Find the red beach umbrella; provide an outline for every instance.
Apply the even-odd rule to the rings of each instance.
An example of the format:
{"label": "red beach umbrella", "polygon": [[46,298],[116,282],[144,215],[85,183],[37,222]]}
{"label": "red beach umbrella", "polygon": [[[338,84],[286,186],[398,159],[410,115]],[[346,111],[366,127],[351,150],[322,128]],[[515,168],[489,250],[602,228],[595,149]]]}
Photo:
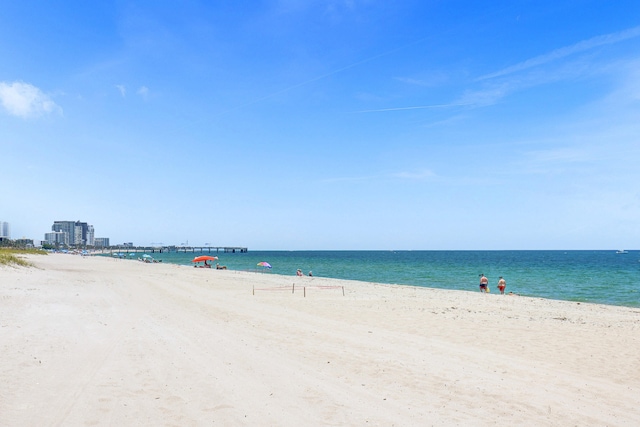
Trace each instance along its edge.
{"label": "red beach umbrella", "polygon": [[212,256],[198,256],[200,257],[196,257],[191,261],[195,263],[198,262],[211,261],[218,260],[218,257]]}

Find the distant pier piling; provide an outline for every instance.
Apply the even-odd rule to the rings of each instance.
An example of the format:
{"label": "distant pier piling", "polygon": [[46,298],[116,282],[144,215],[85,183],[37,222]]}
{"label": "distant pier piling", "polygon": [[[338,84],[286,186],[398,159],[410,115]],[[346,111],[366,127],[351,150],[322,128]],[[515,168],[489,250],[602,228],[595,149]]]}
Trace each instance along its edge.
{"label": "distant pier piling", "polygon": [[204,252],[209,253],[213,252],[217,253],[221,252],[228,253],[248,253],[248,247],[236,247],[204,246],[154,246],[110,246],[110,247],[102,249],[102,253],[109,252],[113,254],[114,252],[131,253],[168,253],[172,252],[181,253],[200,253]]}

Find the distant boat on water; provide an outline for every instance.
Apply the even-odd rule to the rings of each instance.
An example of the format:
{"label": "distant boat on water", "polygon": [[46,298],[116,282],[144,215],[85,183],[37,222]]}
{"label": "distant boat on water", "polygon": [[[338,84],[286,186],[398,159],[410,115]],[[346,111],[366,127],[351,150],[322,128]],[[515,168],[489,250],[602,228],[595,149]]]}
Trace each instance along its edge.
{"label": "distant boat on water", "polygon": [[628,251],[626,250],[620,250],[616,251],[616,254],[628,254]]}

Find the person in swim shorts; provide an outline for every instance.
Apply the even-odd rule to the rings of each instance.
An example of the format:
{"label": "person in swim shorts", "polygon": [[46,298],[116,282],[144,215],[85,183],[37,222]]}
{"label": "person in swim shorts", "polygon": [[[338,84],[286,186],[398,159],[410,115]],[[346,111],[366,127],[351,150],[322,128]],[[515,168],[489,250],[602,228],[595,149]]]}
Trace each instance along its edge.
{"label": "person in swim shorts", "polygon": [[480,287],[480,292],[487,292],[488,282],[488,280],[484,274],[481,274],[480,277],[480,282],[479,289]]}
{"label": "person in swim shorts", "polygon": [[506,287],[506,283],[505,279],[501,276],[499,278],[498,284],[498,288],[501,294],[505,294],[504,293]]}

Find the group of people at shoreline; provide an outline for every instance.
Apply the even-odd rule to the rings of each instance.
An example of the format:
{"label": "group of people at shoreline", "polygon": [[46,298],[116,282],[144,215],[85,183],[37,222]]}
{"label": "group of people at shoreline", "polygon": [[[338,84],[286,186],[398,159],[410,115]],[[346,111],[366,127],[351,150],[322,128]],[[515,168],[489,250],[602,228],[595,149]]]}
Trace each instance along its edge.
{"label": "group of people at shoreline", "polygon": [[[212,265],[210,261],[209,260],[205,260],[203,265],[202,266],[194,265],[194,267],[207,268],[212,268]],[[227,270],[227,266],[223,265],[222,266],[218,263],[216,263],[216,267],[214,267],[218,270]]]}
{"label": "group of people at shoreline", "polygon": [[[297,269],[296,275],[299,276],[304,276],[304,275],[301,269]],[[312,271],[309,271],[308,274],[309,277],[313,276]]]}
{"label": "group of people at shoreline", "polygon": [[[489,293],[488,279],[484,274],[480,274],[480,282],[479,289],[480,287],[480,292]],[[506,284],[506,280],[501,276],[500,275],[497,286],[501,294],[505,293]]]}

